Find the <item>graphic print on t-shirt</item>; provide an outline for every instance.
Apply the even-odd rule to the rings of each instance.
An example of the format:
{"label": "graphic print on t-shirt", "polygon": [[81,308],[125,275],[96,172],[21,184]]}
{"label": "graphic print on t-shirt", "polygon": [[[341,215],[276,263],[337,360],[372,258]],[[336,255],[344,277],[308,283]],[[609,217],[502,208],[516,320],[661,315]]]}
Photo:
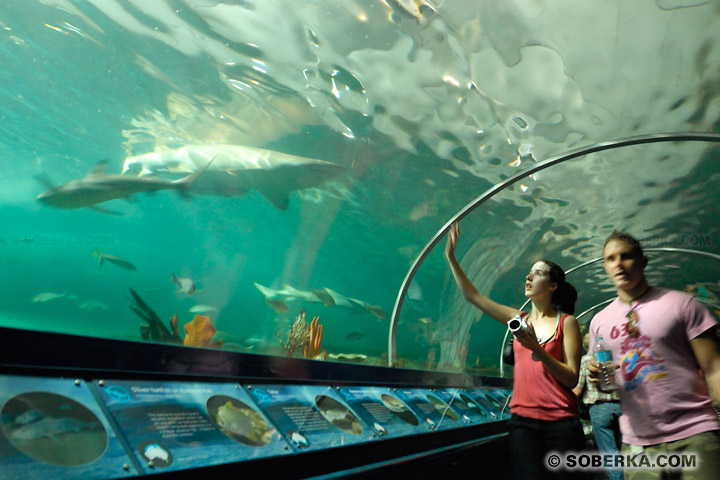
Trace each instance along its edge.
{"label": "graphic print on t-shirt", "polygon": [[626,391],[631,391],[639,387],[642,383],[656,380],[667,376],[666,368],[664,365],[664,359],[657,352],[654,348],[650,339],[646,336],[640,335],[637,339],[629,336],[625,337],[620,346],[621,358],[621,368],[624,380],[624,387]]}

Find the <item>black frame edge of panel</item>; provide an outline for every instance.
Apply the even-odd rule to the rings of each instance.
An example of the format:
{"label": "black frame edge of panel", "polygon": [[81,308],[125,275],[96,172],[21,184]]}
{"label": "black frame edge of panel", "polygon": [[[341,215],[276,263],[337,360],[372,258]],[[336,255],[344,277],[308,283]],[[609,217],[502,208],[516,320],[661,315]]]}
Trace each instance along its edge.
{"label": "black frame edge of panel", "polygon": [[511,379],[456,373],[414,370],[253,354],[143,342],[126,341],[57,333],[0,327],[0,368],[5,374],[77,377],[98,379],[108,378],[157,379],[185,381],[229,381],[247,384],[280,383],[406,386],[471,388],[485,386],[512,388]]}
{"label": "black frame edge of panel", "polygon": [[[440,470],[434,473],[451,473],[444,470],[448,467],[442,460],[442,456],[451,456],[455,453],[479,448],[492,453],[479,458],[475,455],[467,464],[474,471],[484,460],[488,469],[495,465],[499,472],[507,470],[507,465],[497,459],[509,460],[509,452],[507,442],[507,420],[394,438],[275,457],[248,460],[241,462],[222,464],[185,470],[177,470],[168,472],[152,471],[152,478],[195,479],[200,475],[253,474],[266,475],[281,471],[283,479],[305,478],[323,476],[329,478],[408,478],[407,474],[414,471],[413,478],[423,478],[433,470]],[[404,475],[386,475],[399,469]]]}

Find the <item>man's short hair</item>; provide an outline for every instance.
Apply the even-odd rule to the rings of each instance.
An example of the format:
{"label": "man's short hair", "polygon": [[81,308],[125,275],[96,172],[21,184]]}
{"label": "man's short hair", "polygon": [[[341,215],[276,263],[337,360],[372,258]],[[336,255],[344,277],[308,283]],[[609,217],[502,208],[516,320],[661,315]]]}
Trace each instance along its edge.
{"label": "man's short hair", "polygon": [[642,258],[644,255],[643,249],[638,240],[633,236],[627,232],[615,230],[608,236],[604,244],[603,248],[611,241],[621,241],[625,243],[631,247],[631,254],[636,258]]}

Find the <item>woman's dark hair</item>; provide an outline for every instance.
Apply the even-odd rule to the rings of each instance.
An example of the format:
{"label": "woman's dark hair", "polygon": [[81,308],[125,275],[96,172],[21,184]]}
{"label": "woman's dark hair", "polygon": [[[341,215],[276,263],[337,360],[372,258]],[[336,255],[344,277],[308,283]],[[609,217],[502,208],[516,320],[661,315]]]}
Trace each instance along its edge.
{"label": "woman's dark hair", "polygon": [[553,293],[551,297],[551,304],[556,307],[562,312],[570,314],[574,314],[575,310],[575,305],[578,295],[574,286],[565,280],[565,273],[561,267],[555,263],[547,260],[540,260],[549,267],[549,277],[551,282],[557,283],[558,287]]}

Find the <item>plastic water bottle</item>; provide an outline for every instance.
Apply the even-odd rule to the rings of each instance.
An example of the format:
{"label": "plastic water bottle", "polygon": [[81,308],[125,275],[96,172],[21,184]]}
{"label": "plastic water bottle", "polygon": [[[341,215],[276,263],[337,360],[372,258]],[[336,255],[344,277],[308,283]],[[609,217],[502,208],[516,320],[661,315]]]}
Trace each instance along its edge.
{"label": "plastic water bottle", "polygon": [[599,389],[605,391],[612,391],[618,389],[615,379],[615,374],[614,369],[611,365],[613,362],[612,353],[604,344],[602,335],[597,335],[595,344],[594,355],[595,359],[599,366],[600,370],[600,382]]}

